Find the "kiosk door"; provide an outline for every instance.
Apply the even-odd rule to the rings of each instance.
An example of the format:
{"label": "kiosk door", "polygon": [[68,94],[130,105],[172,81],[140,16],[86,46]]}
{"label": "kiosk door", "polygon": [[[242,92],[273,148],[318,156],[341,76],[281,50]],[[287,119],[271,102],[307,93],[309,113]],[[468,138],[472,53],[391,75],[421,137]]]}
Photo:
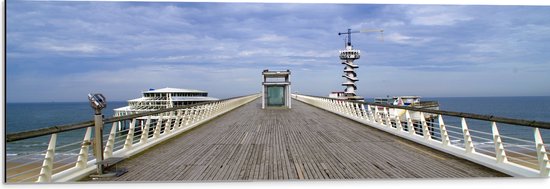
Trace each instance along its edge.
{"label": "kiosk door", "polygon": [[282,86],[271,86],[267,87],[267,106],[284,106],[285,102],[284,91],[284,87]]}

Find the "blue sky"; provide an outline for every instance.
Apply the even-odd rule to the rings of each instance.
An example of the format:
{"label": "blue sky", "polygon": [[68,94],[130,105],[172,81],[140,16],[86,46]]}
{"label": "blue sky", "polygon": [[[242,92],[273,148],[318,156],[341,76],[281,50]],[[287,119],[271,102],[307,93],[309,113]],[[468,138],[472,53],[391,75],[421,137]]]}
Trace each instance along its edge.
{"label": "blue sky", "polygon": [[301,93],[325,96],[331,91],[342,91],[342,67],[338,58],[338,50],[344,46],[343,37],[336,34],[347,29],[384,29],[384,41],[375,33],[355,34],[352,38],[354,47],[361,50],[363,56],[358,61],[358,94],[368,97],[395,95],[419,95],[428,97],[481,96],[550,96],[550,19],[550,6],[482,6],[434,5],[303,4],[215,3],[44,2],[7,1],[7,102],[68,101],[85,101],[87,92],[102,92],[110,100],[126,100],[140,96],[141,91],[151,88],[173,87],[208,90],[211,96],[222,98],[258,92],[261,88],[261,70],[266,69],[291,69],[293,90]]}

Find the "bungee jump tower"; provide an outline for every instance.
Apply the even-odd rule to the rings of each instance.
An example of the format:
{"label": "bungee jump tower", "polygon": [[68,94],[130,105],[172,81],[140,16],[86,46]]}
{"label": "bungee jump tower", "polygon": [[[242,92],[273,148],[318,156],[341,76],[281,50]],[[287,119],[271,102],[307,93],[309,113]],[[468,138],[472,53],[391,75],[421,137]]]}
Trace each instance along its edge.
{"label": "bungee jump tower", "polygon": [[355,69],[360,67],[356,64],[354,64],[354,61],[360,58],[360,50],[353,49],[351,42],[351,33],[374,32],[383,32],[383,30],[373,30],[353,31],[350,29],[347,30],[349,31],[337,34],[339,35],[347,35],[347,39],[345,45],[345,49],[339,51],[339,56],[340,60],[342,60],[341,64],[345,65],[344,72],[342,76],[345,80],[342,84],[345,88],[344,92],[338,92],[332,94],[331,97],[334,97],[349,100],[364,101],[364,98],[356,94],[357,87],[355,82],[359,81]]}

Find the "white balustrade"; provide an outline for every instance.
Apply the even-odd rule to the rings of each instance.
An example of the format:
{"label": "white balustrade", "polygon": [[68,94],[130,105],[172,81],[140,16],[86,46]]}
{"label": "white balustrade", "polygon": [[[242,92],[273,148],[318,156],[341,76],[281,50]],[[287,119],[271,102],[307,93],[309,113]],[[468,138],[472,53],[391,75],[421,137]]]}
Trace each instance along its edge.
{"label": "white balustrade", "polygon": [[540,176],[548,176],[550,171],[550,165],[548,155],[546,151],[542,137],[538,128],[535,128],[534,130],[535,142],[537,154],[537,159],[539,163]]}
{"label": "white balustrade", "polygon": [[[356,102],[294,94],[292,97],[296,100],[301,101],[326,110],[347,118],[352,119],[364,124],[407,139],[414,142],[478,163],[513,176],[530,177],[550,177],[550,164],[544,143],[542,139],[541,133],[538,128],[534,128],[534,141],[526,141],[535,145],[536,156],[532,159],[538,162],[534,168],[527,163],[518,163],[525,160],[510,161],[501,135],[498,130],[496,122],[491,122],[492,132],[486,133],[479,131],[475,132],[491,136],[486,139],[494,144],[494,151],[491,156],[490,153],[485,153],[477,152],[471,133],[475,131],[469,129],[465,117],[460,117],[461,126],[452,128],[461,131],[451,131],[448,127],[452,127],[445,124],[442,115],[437,115],[437,121],[431,119],[429,125],[425,115],[434,115],[428,113],[405,110],[394,108],[389,108]],[[397,112],[404,112],[405,117],[406,127],[403,126],[400,118],[403,114]],[[455,144],[451,143],[451,137],[455,140],[459,138],[461,142]],[[522,141],[526,140],[509,137],[505,137],[511,140]],[[416,133],[415,124],[419,125],[420,130]],[[437,123],[439,132],[434,135]],[[461,136],[459,137],[450,135],[451,132]],[[418,116],[413,119],[412,114],[420,116]],[[518,154],[523,154],[520,152],[514,152]],[[392,119],[395,126],[395,128],[392,123]]]}
{"label": "white balustrade", "polygon": [[499,163],[506,162],[508,162],[504,148],[504,146],[496,124],[496,122],[492,122],[492,131],[495,148],[496,161]]}
{"label": "white balustrade", "polygon": [[445,145],[445,146],[450,144],[449,134],[448,133],[443,120],[442,115],[438,115],[438,123],[440,127],[441,139],[442,144]]}
{"label": "white balustrade", "polygon": [[469,130],[467,124],[465,120],[465,118],[461,118],[461,122],[463,134],[464,140],[464,146],[466,153],[470,153],[475,152],[475,149],[473,141]]}
{"label": "white balustrade", "polygon": [[[123,130],[123,121],[114,122],[108,134],[108,138],[103,153],[105,159],[112,157],[129,157],[145,150],[161,142],[178,135],[218,116],[259,98],[260,94],[255,94],[247,96],[231,99],[212,102],[183,109],[179,109],[145,117],[132,118],[127,129]],[[92,173],[96,170],[95,159],[89,160],[89,150],[92,127],[87,127],[82,142],[73,143],[79,147],[73,150],[80,150],[71,166],[63,165],[67,168],[54,172],[54,167],[59,162],[54,162],[54,158],[56,154],[56,145],[58,134],[52,134],[40,170],[39,174],[28,178],[18,179],[22,182],[26,182],[33,178],[38,182],[58,182],[75,181]],[[139,137],[139,142],[134,143],[137,123],[140,123],[141,134]],[[8,175],[8,178],[15,178],[30,172],[30,171],[21,173],[17,173],[13,175]],[[154,130],[150,133],[150,126]]]}
{"label": "white balustrade", "polygon": [[[291,95],[295,99],[307,103],[387,132],[456,156],[467,159],[513,176],[542,177],[548,177],[550,173],[550,164],[544,143],[539,128],[534,128],[534,141],[530,141],[535,147],[536,157],[533,159],[537,162],[535,168],[513,162],[507,154],[506,146],[495,122],[491,124],[492,130],[490,139],[494,144],[494,155],[489,155],[477,152],[465,118],[460,118],[461,126],[457,127],[444,124],[443,116],[437,115],[438,120],[433,122],[429,126],[424,112],[419,112],[420,120],[413,120],[410,110],[391,109],[384,107],[379,111],[382,106],[372,106],[368,104],[346,101],[301,95]],[[121,122],[113,122],[103,154],[105,158],[114,157],[129,157],[170,138],[178,135],[207,121],[260,97],[261,95],[257,94],[238,98],[214,102],[184,109],[180,109],[153,116],[142,117],[129,119],[128,129],[122,130]],[[37,182],[54,182],[75,181],[95,171],[95,159],[89,160],[88,154],[92,127],[87,127],[82,142],[78,142],[78,155],[72,167],[54,174],[54,160],[56,148],[57,134],[52,134],[39,174],[35,176]],[[137,123],[141,123],[141,132],[139,142],[134,142]],[[451,137],[455,140],[458,136],[451,136],[451,132],[460,135],[462,143],[451,144]],[[404,112],[407,127],[403,127],[401,118],[403,114],[397,112]],[[421,126],[422,132],[415,132],[414,123]],[[435,124],[439,125],[437,135],[432,134]],[[21,176],[23,172],[16,175],[6,175],[10,178]],[[460,132],[451,131],[447,126],[460,130]],[[151,126],[154,116],[156,120],[156,126]],[[149,126],[154,128],[151,136],[149,132]]]}
{"label": "white balustrade", "polygon": [[45,156],[37,181],[38,182],[50,182],[53,170],[54,159],[55,155],[55,149],[57,138],[57,134],[52,134],[51,137]]}
{"label": "white balustrade", "polygon": [[[105,159],[106,159],[112,156],[112,151],[113,153],[115,139],[116,135],[117,125],[118,122],[114,122],[111,128],[109,135],[104,151],[104,155],[103,155]],[[91,128],[90,126],[89,128]]]}
{"label": "white balustrade", "polygon": [[83,141],[82,142],[81,149],[78,156],[77,161],[75,166],[79,168],[86,168],[88,160],[89,154],[89,147],[91,144],[90,138],[91,138],[92,127],[88,127],[86,130]]}

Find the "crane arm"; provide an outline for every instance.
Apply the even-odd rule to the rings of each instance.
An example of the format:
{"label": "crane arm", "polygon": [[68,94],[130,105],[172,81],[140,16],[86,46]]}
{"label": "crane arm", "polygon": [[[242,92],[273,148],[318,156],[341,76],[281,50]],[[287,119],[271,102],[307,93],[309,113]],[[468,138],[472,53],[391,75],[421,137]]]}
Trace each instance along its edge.
{"label": "crane arm", "polygon": [[339,32],[338,35],[343,35],[343,34],[347,35],[347,45],[350,46],[351,46],[351,34],[354,33],[361,33],[376,32],[380,32],[382,36],[382,41],[383,39],[383,30],[381,29],[362,30],[357,31],[353,31],[350,29],[349,28],[347,32]]}
{"label": "crane arm", "polygon": [[378,30],[380,29],[374,29],[370,30],[361,30],[357,32],[354,33],[362,33],[375,32],[379,32],[383,33],[383,30],[382,29]]}

